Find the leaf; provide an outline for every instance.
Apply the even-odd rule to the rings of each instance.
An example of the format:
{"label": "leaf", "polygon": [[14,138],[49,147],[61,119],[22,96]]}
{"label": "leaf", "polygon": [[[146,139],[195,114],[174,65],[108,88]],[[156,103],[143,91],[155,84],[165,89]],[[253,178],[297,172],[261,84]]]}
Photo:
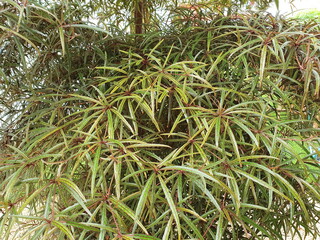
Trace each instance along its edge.
{"label": "leaf", "polygon": [[177,207],[177,210],[186,212],[190,214],[191,214],[197,218],[202,221],[207,222],[207,220],[202,217],[197,213],[196,212],[186,208],[181,207]]}
{"label": "leaf", "polygon": [[29,196],[23,203],[19,208],[17,212],[17,214],[21,214],[33,199],[37,197],[40,193],[50,185],[48,184],[45,185],[41,187],[40,187]]}
{"label": "leaf", "polygon": [[150,148],[148,147],[153,148],[159,148],[163,147],[168,148],[172,148],[169,146],[164,144],[148,143],[140,142],[142,143],[135,143],[127,146],[127,148]]}
{"label": "leaf", "polygon": [[125,124],[130,130],[134,135],[135,132],[132,127],[124,117],[117,111],[113,109],[111,109],[111,110],[118,118],[122,120],[123,124],[124,122]]}
{"label": "leaf", "polygon": [[179,166],[172,166],[168,167],[165,167],[161,169],[164,170],[170,170],[183,171],[191,173],[195,175],[196,176],[202,177],[212,181],[213,182],[218,184],[221,188],[230,193],[233,197],[239,201],[239,199],[229,187],[225,184],[219,180],[208,174],[197,169],[189,168],[191,167]]}
{"label": "leaf", "polygon": [[172,227],[173,228],[172,224],[174,219],[174,218],[173,214],[172,214],[169,219],[166,225],[165,230],[162,237],[162,240],[169,240],[170,230],[173,231]]}
{"label": "leaf", "polygon": [[37,52],[39,56],[41,54],[39,49],[34,43],[24,36],[13,30],[0,25],[0,29],[3,29],[1,30],[6,31],[15,35],[21,38],[31,45]]}
{"label": "leaf", "polygon": [[121,162],[117,162],[115,161],[113,165],[114,165],[114,172],[115,186],[115,190],[117,199],[120,200],[121,194],[121,178],[122,164]]}
{"label": "leaf", "polygon": [[66,224],[77,228],[83,229],[87,231],[91,231],[98,232],[100,231],[99,228],[95,227],[92,227],[82,223],[70,221],[66,221]]}
{"label": "leaf", "polygon": [[106,230],[110,232],[116,233],[116,231],[115,229],[110,227],[110,226],[105,225],[96,223],[82,222],[71,222],[67,221],[68,224],[77,227],[85,229],[89,229],[89,228],[96,232],[97,230],[97,232],[102,231],[98,229]]}
{"label": "leaf", "polygon": [[64,31],[62,27],[58,27],[58,28],[60,39],[62,50],[62,56],[65,56],[66,52],[64,33]]}
{"label": "leaf", "polygon": [[155,237],[141,234],[131,234],[129,235],[123,235],[124,238],[128,237],[128,239],[132,239],[145,240],[160,240],[160,239]]}
{"label": "leaf", "polygon": [[114,67],[102,66],[104,67],[95,67],[98,69],[103,69],[107,70],[116,71],[122,73],[126,75],[129,73],[124,70],[120,68]]}
{"label": "leaf", "polygon": [[101,106],[105,105],[101,102],[93,98],[89,97],[76,94],[71,94],[69,95],[86,101],[93,102],[99,105],[103,105]]}
{"label": "leaf", "polygon": [[226,126],[226,129],[231,141],[232,145],[233,145],[233,149],[241,166],[241,159],[239,150],[238,145],[238,143],[233,133],[232,129],[228,126]]}
{"label": "leaf", "polygon": [[[300,196],[299,194],[293,187],[290,183],[281,176],[275,172],[268,168],[260,164],[256,163],[249,162],[245,162],[245,164],[250,166],[250,165],[261,169],[267,172],[276,178],[286,187],[287,187],[288,191],[293,195],[294,199],[298,201],[303,211],[306,218],[309,219],[310,217],[307,209],[303,200]],[[281,194],[282,196],[291,202],[293,201],[286,196],[283,196],[282,192]],[[279,194],[279,191],[273,191],[275,192]],[[272,189],[271,187],[270,189]]]}
{"label": "leaf", "polygon": [[224,218],[224,214],[220,213],[217,225],[216,239],[215,237],[216,240],[221,240],[223,236],[223,228]]}
{"label": "leaf", "polygon": [[282,197],[286,199],[291,202],[293,201],[288,197],[284,195],[284,194],[267,183],[260,179],[254,176],[239,169],[233,169],[234,172],[238,173],[255,182],[261,185],[267,189],[269,189],[278,194]]}
{"label": "leaf", "polygon": [[[155,178],[155,174],[152,174],[149,178],[144,187],[141,193],[141,195],[139,199],[139,201],[136,208],[135,215],[135,219],[140,219],[141,215],[141,214],[145,208],[145,206],[148,196],[150,188],[151,187],[153,183]],[[133,228],[132,233],[134,233],[136,229],[137,225],[137,223],[135,223]]]}
{"label": "leaf", "polygon": [[81,191],[76,184],[71,181],[71,180],[64,178],[60,178],[56,179],[56,182],[63,184],[69,192],[77,201],[90,216],[92,215],[92,214],[88,208],[87,208],[85,204],[86,200],[85,196],[83,195]]}
{"label": "leaf", "polygon": [[197,180],[193,182],[197,184],[195,185],[206,195],[207,195],[208,198],[213,204],[220,213],[221,214],[223,215],[223,212],[219,204],[215,198],[202,182],[198,180]]}
{"label": "leaf", "polygon": [[50,223],[55,226],[59,229],[71,240],[75,240],[75,239],[70,231],[65,225],[65,224],[62,223],[58,221],[55,220]]}
{"label": "leaf", "polygon": [[4,192],[5,192],[4,196],[4,200],[6,201],[10,200],[13,195],[13,194],[17,194],[14,192],[14,187],[17,182],[18,182],[18,177],[19,179],[20,175],[24,169],[24,166],[23,166],[18,169],[14,171],[15,172],[11,174],[8,182],[6,186],[5,187]]}
{"label": "leaf", "polygon": [[[186,222],[188,226],[195,234],[197,238],[197,239],[202,240],[204,240],[204,238],[201,234],[201,233],[198,228],[197,225],[194,224],[188,217],[183,214],[181,214],[182,219]],[[191,237],[190,235],[189,237]]]}
{"label": "leaf", "polygon": [[162,189],[165,195],[165,198],[170,208],[174,219],[176,223],[176,226],[178,234],[178,239],[180,240],[182,236],[181,229],[180,220],[179,218],[177,209],[170,193],[169,190],[166,185],[161,176],[159,174],[158,178],[160,182]]}
{"label": "leaf", "polygon": [[267,50],[267,46],[268,45],[264,44],[261,51],[260,64],[259,81],[260,79],[260,87],[262,87],[262,84],[265,76],[264,72],[265,74],[266,60]]}
{"label": "leaf", "polygon": [[96,187],[95,182],[99,167],[99,165],[101,154],[101,145],[99,144],[95,150],[95,152],[93,162],[91,169],[92,170],[91,185],[91,198],[94,198]]}
{"label": "leaf", "polygon": [[233,122],[236,124],[249,135],[252,140],[256,145],[257,146],[259,146],[259,142],[258,141],[250,129],[246,126],[239,120],[235,119],[233,119]]}
{"label": "leaf", "polygon": [[129,207],[119,200],[113,197],[111,198],[110,199],[113,204],[114,204],[115,208],[119,209],[124,213],[134,220],[134,222],[138,224],[143,231],[148,235],[149,235],[148,231],[147,230],[144,226],[140,221],[140,220],[135,217],[135,213]]}

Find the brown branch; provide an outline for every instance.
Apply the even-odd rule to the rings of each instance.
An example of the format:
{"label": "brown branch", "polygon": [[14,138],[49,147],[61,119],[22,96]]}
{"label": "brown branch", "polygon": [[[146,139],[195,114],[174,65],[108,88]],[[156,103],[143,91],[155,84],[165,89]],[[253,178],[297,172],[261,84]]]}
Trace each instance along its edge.
{"label": "brown branch", "polygon": [[142,34],[143,32],[143,25],[144,11],[143,0],[141,0],[136,4],[134,12],[134,20],[135,30],[135,34]]}

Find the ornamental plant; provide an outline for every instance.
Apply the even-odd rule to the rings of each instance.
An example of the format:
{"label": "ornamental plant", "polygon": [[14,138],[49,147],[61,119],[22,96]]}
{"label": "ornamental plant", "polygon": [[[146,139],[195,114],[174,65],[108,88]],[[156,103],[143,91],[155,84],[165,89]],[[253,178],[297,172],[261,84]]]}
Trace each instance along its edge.
{"label": "ornamental plant", "polygon": [[[171,24],[164,29],[136,35],[126,34],[118,35],[114,27],[112,35],[100,28],[82,24],[82,19],[71,14],[62,21],[53,12],[65,13],[64,7],[47,10],[36,5],[27,9],[30,22],[16,17],[17,8],[8,7],[4,12],[5,24],[0,26],[2,32],[1,59],[1,83],[2,87],[1,106],[3,112],[0,159],[0,239],[231,239],[286,239],[287,233],[304,240],[307,233],[316,240],[319,235],[319,203],[320,199],[319,164],[310,149],[319,154],[319,97],[320,90],[319,25],[313,22],[300,23],[293,20],[276,19],[269,15],[261,14],[222,16],[205,8],[196,10],[205,17],[193,14],[193,9],[183,8],[171,13]],[[14,25],[21,30],[8,27]]]}

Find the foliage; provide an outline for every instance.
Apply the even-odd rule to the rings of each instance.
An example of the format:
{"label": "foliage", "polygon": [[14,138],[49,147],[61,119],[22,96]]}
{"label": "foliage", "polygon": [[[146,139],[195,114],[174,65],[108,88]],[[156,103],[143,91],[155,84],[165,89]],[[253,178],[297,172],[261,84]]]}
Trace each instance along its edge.
{"label": "foliage", "polygon": [[319,22],[320,20],[320,11],[318,10],[310,10],[306,11],[302,11],[297,13],[294,17],[300,19],[308,21],[313,20],[317,22]]}
{"label": "foliage", "polygon": [[303,239],[299,229],[303,228],[315,238],[320,235],[316,225],[320,215],[318,206],[320,198],[319,165],[309,152],[309,147],[318,148],[320,79],[319,42],[319,25],[311,22],[302,25],[294,20],[277,20],[269,15],[241,15],[225,17],[211,13],[210,18],[186,17],[192,9],[180,9],[173,15],[171,24],[163,31],[155,31],[138,36],[125,34],[113,27],[107,30],[85,23],[72,6],[56,6],[49,10],[39,5],[24,7],[7,0],[11,5],[5,8],[2,15],[0,55],[1,69],[1,107],[5,110],[0,157],[0,237],[4,239],[179,239],[283,239],[281,232],[289,232]]}
{"label": "foliage", "polygon": [[[213,0],[199,1],[195,0],[183,1],[176,0],[172,1],[154,0],[133,0],[129,1],[125,0],[120,0],[116,1],[108,0],[103,5],[103,12],[99,12],[98,15],[103,17],[99,20],[113,19],[113,22],[118,25],[122,24],[127,31],[138,34],[156,29],[165,27],[168,22],[166,18],[168,10],[174,11],[180,8],[190,9],[191,16],[196,15],[201,15],[204,8],[209,8],[211,12],[218,13],[222,15],[230,15],[236,13],[245,7],[250,9],[254,6],[261,10],[267,8],[270,4],[274,2],[278,8],[280,2],[277,0],[221,0]],[[97,5],[102,6],[101,1],[99,0]],[[95,9],[96,11],[99,7]]]}

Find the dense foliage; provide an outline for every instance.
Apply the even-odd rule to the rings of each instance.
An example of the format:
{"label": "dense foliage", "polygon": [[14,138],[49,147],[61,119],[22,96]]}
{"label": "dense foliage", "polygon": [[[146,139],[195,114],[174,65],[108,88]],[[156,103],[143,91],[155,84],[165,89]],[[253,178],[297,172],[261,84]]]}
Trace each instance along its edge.
{"label": "dense foliage", "polygon": [[[171,13],[169,26],[141,35],[130,35],[119,31],[113,26],[107,30],[86,24],[70,5],[47,9],[40,6],[22,6],[10,2],[2,14],[0,57],[1,94],[2,122],[0,160],[0,239],[232,239],[283,239],[288,232],[302,239],[301,228],[316,239],[320,234],[316,224],[319,220],[320,182],[320,167],[310,149],[317,151],[319,131],[320,85],[319,25],[313,22],[300,23],[294,20],[284,20],[261,14],[222,16],[204,8],[198,10],[183,8]],[[28,18],[18,16],[24,10]]]}
{"label": "dense foliage", "polygon": [[318,10],[305,10],[307,11],[302,11],[298,12],[295,14],[295,18],[302,19],[302,20],[311,21],[320,22],[320,11]]}

